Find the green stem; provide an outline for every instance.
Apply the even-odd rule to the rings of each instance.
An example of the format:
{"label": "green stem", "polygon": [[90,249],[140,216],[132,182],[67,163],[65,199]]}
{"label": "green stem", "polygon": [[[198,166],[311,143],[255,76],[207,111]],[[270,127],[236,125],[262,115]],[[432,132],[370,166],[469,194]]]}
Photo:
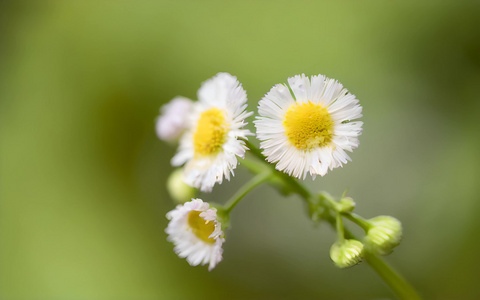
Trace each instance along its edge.
{"label": "green stem", "polygon": [[272,176],[272,172],[264,172],[259,174],[254,177],[237,191],[227,202],[224,207],[223,211],[227,216],[231,212],[236,205],[240,202],[240,200],[254,188],[262,183],[266,181]]}
{"label": "green stem", "polygon": [[343,215],[350,220],[362,228],[366,233],[372,226],[369,221],[358,215],[353,213],[344,213]]}
{"label": "green stem", "polygon": [[302,185],[294,178],[289,176],[289,175],[279,171],[275,169],[275,165],[266,162],[266,157],[261,153],[259,149],[248,140],[244,140],[247,146],[250,150],[249,152],[267,164],[267,166],[271,169],[275,176],[281,179],[286,184],[296,193],[308,201],[310,201],[312,195],[309,190]]}
{"label": "green stem", "polygon": [[401,299],[416,300],[421,298],[410,284],[381,258],[371,253],[365,252],[364,256],[367,262],[376,272],[387,284],[399,297]]}
{"label": "green stem", "polygon": [[259,164],[258,162],[250,160],[246,158],[241,160],[240,159],[240,164],[248,169],[251,173],[258,174],[268,170],[270,170],[272,169],[263,164]]}
{"label": "green stem", "polygon": [[344,229],[342,220],[341,215],[340,213],[337,213],[336,218],[336,224],[337,236],[338,242],[343,243],[344,239],[345,241],[344,233]]}
{"label": "green stem", "polygon": [[337,201],[334,200],[332,196],[325,192],[322,192],[318,195],[322,198],[320,199],[327,200],[323,202],[330,208],[337,212],[340,212]]}
{"label": "green stem", "polygon": [[[364,255],[367,262],[372,268],[397,295],[402,299],[416,300],[421,299],[412,286],[401,276],[395,271],[383,260],[379,257],[365,251]],[[282,172],[276,170],[274,165],[266,162],[266,159],[257,147],[254,146],[251,142],[244,140],[251,153],[264,162],[272,169],[272,174],[278,177],[296,193],[309,203],[312,203],[312,193],[295,179]],[[366,230],[371,226],[368,221],[357,215],[352,213],[343,213],[344,216]],[[339,223],[337,218],[340,218],[340,213],[336,218],[329,213],[325,217],[325,219],[334,229]],[[328,203],[326,203],[327,207],[335,209],[336,203],[328,194],[323,194],[325,200],[326,198]],[[345,237],[349,239],[355,239],[355,237],[348,229],[343,227]]]}

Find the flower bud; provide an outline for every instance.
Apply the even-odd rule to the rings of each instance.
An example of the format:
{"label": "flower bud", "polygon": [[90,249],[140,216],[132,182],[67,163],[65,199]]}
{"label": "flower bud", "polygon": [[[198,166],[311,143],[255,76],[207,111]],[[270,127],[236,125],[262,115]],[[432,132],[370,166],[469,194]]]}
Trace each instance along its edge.
{"label": "flower bud", "polygon": [[399,245],[402,237],[402,226],[400,222],[396,219],[392,217],[388,216],[379,216],[368,220],[372,226],[368,231],[365,237],[364,241],[366,249],[370,252],[379,255],[386,255],[391,253],[395,247]]}
{"label": "flower bud", "polygon": [[338,205],[339,212],[344,213],[351,212],[353,211],[355,207],[355,203],[353,199],[349,197],[345,197],[341,199],[340,200],[337,205]]}
{"label": "flower bud", "polygon": [[352,239],[347,239],[349,240],[339,241],[333,244],[330,250],[330,256],[332,260],[338,267],[343,268],[350,267],[355,265],[362,261],[362,257],[363,245],[360,241]]}
{"label": "flower bud", "polygon": [[182,204],[190,200],[195,197],[196,190],[185,183],[183,175],[183,169],[177,169],[172,172],[167,181],[167,190],[171,198],[176,202]]}

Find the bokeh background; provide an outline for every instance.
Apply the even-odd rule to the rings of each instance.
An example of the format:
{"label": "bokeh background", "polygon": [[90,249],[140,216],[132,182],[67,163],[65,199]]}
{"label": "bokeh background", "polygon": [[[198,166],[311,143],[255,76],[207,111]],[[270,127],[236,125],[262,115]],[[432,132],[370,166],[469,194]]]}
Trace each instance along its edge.
{"label": "bokeh background", "polygon": [[[271,87],[296,74],[325,74],[341,81],[359,99],[364,108],[364,129],[360,147],[352,154],[353,162],[314,181],[306,180],[312,190],[326,190],[338,197],[347,186],[357,203],[357,211],[366,218],[388,213],[403,221],[405,236],[403,242],[388,259],[427,299],[478,299],[480,210],[480,123],[480,2],[356,1],[63,1],[0,0],[0,299],[375,299],[395,297],[366,263],[344,271],[335,267],[327,255],[335,236],[328,226],[315,227],[305,216],[304,206],[297,197],[283,198],[268,186],[258,188],[238,205],[232,216],[233,228],[228,232],[223,261],[210,273],[203,267],[192,267],[174,254],[164,232],[167,212],[175,207],[164,186],[171,169],[169,161],[176,148],[156,139],[153,125],[160,106],[179,94],[195,99],[200,83],[221,71],[235,74],[248,92],[250,110]],[[202,197],[208,201],[224,202],[250,175],[240,167],[233,181]]]}

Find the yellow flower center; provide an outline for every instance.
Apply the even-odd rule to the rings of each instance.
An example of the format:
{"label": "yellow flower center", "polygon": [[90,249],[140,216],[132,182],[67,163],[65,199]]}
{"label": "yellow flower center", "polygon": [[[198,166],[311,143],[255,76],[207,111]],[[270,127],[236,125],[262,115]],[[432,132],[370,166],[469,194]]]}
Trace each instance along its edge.
{"label": "yellow flower center", "polygon": [[225,119],[225,113],[223,110],[216,108],[212,108],[205,111],[201,114],[196,127],[196,131],[193,136],[194,148],[195,156],[207,156],[213,154],[215,154],[220,151],[225,141],[229,126]]}
{"label": "yellow flower center", "polygon": [[308,103],[294,103],[287,111],[284,118],[283,125],[285,129],[285,133],[289,140],[297,149],[304,150],[310,150],[314,148],[322,147],[327,145],[331,142],[333,134],[333,122],[327,108],[309,101]]}
{"label": "yellow flower center", "polygon": [[215,227],[214,222],[210,222],[206,220],[199,216],[201,212],[199,211],[190,211],[188,214],[188,224],[190,227],[192,231],[198,238],[207,243],[213,243],[216,241],[213,239],[208,237],[214,232]]}

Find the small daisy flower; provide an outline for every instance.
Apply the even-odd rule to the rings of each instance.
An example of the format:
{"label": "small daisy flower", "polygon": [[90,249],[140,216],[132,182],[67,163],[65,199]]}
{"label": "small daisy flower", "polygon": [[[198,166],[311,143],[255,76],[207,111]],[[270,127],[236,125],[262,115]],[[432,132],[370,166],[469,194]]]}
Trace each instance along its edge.
{"label": "small daisy flower", "polygon": [[187,262],[192,266],[209,264],[209,272],[222,260],[222,255],[223,251],[222,246],[225,240],[221,225],[217,217],[215,208],[209,208],[209,204],[199,199],[192,199],[192,201],[179,205],[173,210],[169,212],[166,216],[170,221],[165,231],[168,235],[168,240],[174,243],[174,250],[180,258],[186,258]]}
{"label": "small daisy flower", "polygon": [[346,151],[351,151],[359,146],[358,138],[362,131],[363,122],[358,121],[354,122],[349,121],[362,117],[362,109],[354,95],[348,92],[339,81],[320,75],[309,78],[303,74],[288,78],[288,85],[277,84],[261,100],[258,107],[260,116],[254,121],[257,131],[257,137],[261,141],[260,147],[270,163],[277,163],[276,168],[292,176],[305,179],[308,172],[314,179],[316,175],[325,175],[329,169],[339,167],[351,160]]}
{"label": "small daisy flower", "polygon": [[194,104],[189,130],[182,136],[178,152],[172,159],[172,165],[179,166],[185,163],[185,182],[205,192],[210,192],[216,183],[222,183],[224,176],[228,181],[237,165],[237,156],[243,158],[247,149],[244,142],[239,138],[245,138],[252,133],[248,130],[242,128],[248,123],[244,120],[253,113],[245,111],[247,104],[247,94],[235,77],[227,73],[219,73],[208,81],[204,82],[198,92],[199,101]]}
{"label": "small daisy flower", "polygon": [[160,110],[161,115],[157,118],[156,125],[156,131],[157,135],[161,140],[170,141],[174,141],[179,138],[186,128],[187,124],[187,118],[191,110],[193,102],[189,99],[181,96],[177,96],[168,103],[162,106]]}

